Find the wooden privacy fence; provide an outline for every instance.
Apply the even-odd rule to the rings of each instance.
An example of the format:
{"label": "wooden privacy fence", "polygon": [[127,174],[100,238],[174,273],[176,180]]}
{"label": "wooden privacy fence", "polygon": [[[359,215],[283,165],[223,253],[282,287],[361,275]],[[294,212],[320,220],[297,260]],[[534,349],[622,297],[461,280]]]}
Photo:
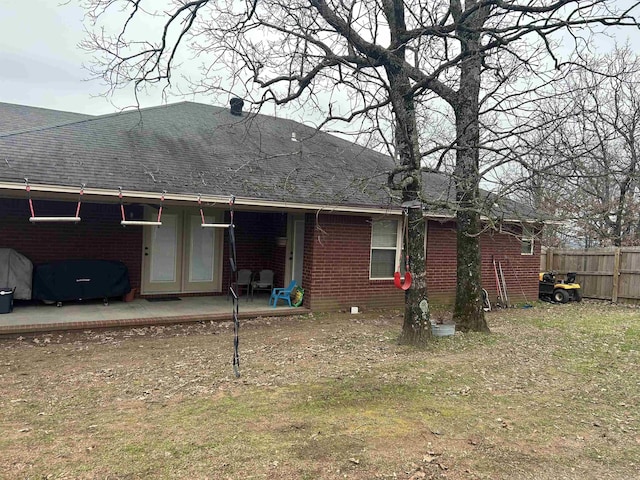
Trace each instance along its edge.
{"label": "wooden privacy fence", "polygon": [[583,297],[587,298],[604,299],[622,303],[640,303],[640,247],[607,247],[609,248],[586,249],[557,249],[549,248],[541,253],[541,271],[555,271],[560,279],[570,272],[577,272],[577,282],[580,283]]}

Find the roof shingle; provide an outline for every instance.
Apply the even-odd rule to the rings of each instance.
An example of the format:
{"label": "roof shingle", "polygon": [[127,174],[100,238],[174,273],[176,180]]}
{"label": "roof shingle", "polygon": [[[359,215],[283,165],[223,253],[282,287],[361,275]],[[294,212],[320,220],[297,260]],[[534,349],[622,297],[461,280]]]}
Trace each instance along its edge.
{"label": "roof shingle", "polygon": [[73,122],[87,118],[91,118],[91,116],[83,114],[19,105],[0,102],[0,135],[12,132],[17,132],[50,125],[60,125],[66,123]]}

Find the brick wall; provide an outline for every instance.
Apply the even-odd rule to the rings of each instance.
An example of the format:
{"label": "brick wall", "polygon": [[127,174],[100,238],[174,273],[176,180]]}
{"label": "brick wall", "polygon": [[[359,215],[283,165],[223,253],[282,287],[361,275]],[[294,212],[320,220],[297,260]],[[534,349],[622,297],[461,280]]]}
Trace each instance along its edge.
{"label": "brick wall", "polygon": [[[510,301],[515,302],[531,301],[538,298],[538,278],[540,247],[539,242],[534,242],[534,255],[521,255],[521,240],[515,235],[491,231],[484,234],[480,237],[482,285],[488,292],[490,300],[494,302],[498,296],[493,265],[493,260],[501,263],[507,286],[507,290]],[[447,304],[452,303],[455,299],[456,283],[456,231],[454,222],[443,223],[431,220],[428,225],[427,238],[427,282],[430,301]]]}
{"label": "brick wall", "polygon": [[392,280],[369,280],[371,220],[367,217],[332,215],[307,215],[305,221],[305,248],[303,282],[305,289],[305,305],[314,310],[335,310],[358,306],[362,308],[402,307],[404,296],[402,291],[395,288]]}
{"label": "brick wall", "polygon": [[[26,256],[35,264],[70,259],[101,259],[122,261],[128,268],[132,287],[139,288],[141,273],[142,227],[121,227],[119,204],[98,204],[84,203],[81,208],[80,216],[82,220],[79,224],[67,223],[43,223],[33,224],[29,222],[30,213],[27,201],[23,199],[0,199],[0,248],[11,248]],[[75,216],[76,203],[41,200],[35,199],[33,204],[37,216]],[[141,216],[141,207],[132,206],[127,209],[136,215]]]}
{"label": "brick wall", "polygon": [[428,220],[427,229],[427,248],[426,261],[427,289],[429,301],[434,303],[449,304],[455,300],[456,282],[456,232],[454,223],[442,223]]}
{"label": "brick wall", "polygon": [[534,255],[521,255],[521,239],[511,234],[492,232],[481,236],[483,286],[487,291],[492,302],[498,298],[493,262],[495,258],[496,264],[500,263],[507,283],[507,291],[510,302],[535,301],[538,297],[540,260],[540,241],[534,241]]}
{"label": "brick wall", "polygon": [[[305,252],[303,282],[305,286],[305,306],[317,310],[334,310],[357,306],[364,308],[391,307],[400,308],[403,304],[404,294],[393,286],[393,280],[369,280],[371,218],[343,215],[306,215]],[[496,233],[481,235],[482,282],[492,301],[496,300],[496,292],[493,259],[501,263],[506,280],[509,297],[512,302],[537,299],[540,245],[536,242],[534,255],[521,255],[521,243],[518,236]],[[430,302],[451,304],[455,301],[456,281],[456,235],[454,222],[439,222],[431,220],[428,224],[427,241],[427,285]]]}

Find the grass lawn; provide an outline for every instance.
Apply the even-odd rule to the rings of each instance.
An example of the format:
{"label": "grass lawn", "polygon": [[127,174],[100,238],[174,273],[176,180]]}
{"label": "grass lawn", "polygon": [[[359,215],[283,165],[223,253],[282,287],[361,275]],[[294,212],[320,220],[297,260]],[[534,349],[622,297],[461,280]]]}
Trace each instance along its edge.
{"label": "grass lawn", "polygon": [[233,336],[231,323],[76,332],[0,339],[0,477],[11,479],[128,479],[149,478],[208,479],[640,479],[640,309],[588,302],[564,305],[538,304],[533,308],[488,313],[491,335],[463,334],[436,340],[426,351],[395,345],[402,317],[388,313],[340,314],[245,321],[241,330],[241,378],[235,379],[231,365]]}

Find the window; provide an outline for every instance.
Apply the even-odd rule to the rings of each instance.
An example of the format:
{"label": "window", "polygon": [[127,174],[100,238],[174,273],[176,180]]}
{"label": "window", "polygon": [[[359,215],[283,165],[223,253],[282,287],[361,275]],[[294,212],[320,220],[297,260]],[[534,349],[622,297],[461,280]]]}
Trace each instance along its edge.
{"label": "window", "polygon": [[370,278],[375,279],[392,279],[398,264],[398,220],[380,220],[373,222],[372,227],[371,252]]}
{"label": "window", "polygon": [[533,255],[534,251],[534,238],[530,237],[523,236],[521,240],[521,254],[524,255]]}

